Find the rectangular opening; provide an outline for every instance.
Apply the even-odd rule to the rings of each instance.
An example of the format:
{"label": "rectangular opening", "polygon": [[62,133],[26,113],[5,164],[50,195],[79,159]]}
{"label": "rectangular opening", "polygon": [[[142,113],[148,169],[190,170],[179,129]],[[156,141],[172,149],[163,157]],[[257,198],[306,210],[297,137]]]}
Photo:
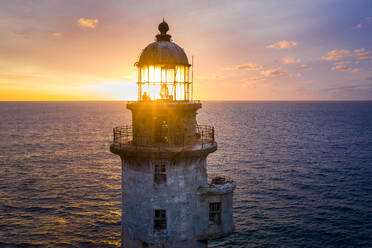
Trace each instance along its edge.
{"label": "rectangular opening", "polygon": [[154,210],[154,230],[158,231],[159,230],[165,230],[167,227],[166,214],[166,210],[159,209],[155,209],[157,210]]}
{"label": "rectangular opening", "polygon": [[212,202],[214,203],[209,203],[209,224],[221,224],[221,202]]}
{"label": "rectangular opening", "polygon": [[160,183],[165,183],[167,179],[166,174],[166,165],[164,164],[156,164],[154,168],[154,182],[159,184]]}
{"label": "rectangular opening", "polygon": [[155,118],[154,136],[155,138],[154,142],[156,143],[160,143],[167,144],[168,142],[168,120],[167,116],[159,116]]}

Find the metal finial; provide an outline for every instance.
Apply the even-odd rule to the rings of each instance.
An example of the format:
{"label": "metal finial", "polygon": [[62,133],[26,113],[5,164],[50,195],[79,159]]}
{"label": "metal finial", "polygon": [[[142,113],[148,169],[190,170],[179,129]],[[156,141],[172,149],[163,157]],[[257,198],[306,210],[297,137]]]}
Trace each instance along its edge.
{"label": "metal finial", "polygon": [[167,34],[168,30],[169,30],[169,26],[168,25],[165,21],[163,17],[163,21],[159,24],[158,29],[160,33],[161,34],[156,35],[157,41],[170,41],[171,36]]}
{"label": "metal finial", "polygon": [[160,24],[159,23],[158,29],[162,35],[165,35],[169,29],[169,28],[168,24],[164,21],[164,17],[163,20]]}

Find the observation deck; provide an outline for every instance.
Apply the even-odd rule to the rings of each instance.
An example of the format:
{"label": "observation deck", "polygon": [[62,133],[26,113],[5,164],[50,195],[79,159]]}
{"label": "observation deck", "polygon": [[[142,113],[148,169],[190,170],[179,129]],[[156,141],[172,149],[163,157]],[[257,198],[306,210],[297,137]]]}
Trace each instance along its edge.
{"label": "observation deck", "polygon": [[214,131],[214,127],[206,125],[197,125],[194,134],[192,135],[184,133],[175,134],[172,138],[173,142],[169,142],[168,136],[163,134],[161,131],[147,135],[138,134],[134,134],[132,125],[124,125],[113,128],[113,141],[110,147],[110,151],[118,155],[126,155],[126,156],[143,154],[143,156],[147,156],[151,153],[162,153],[170,155],[180,154],[189,155],[196,152],[208,154],[217,150],[217,143],[215,142]]}
{"label": "observation deck", "polygon": [[155,100],[143,101],[144,100],[138,101],[128,101],[127,104],[128,109],[143,108],[164,109],[164,108],[171,109],[176,109],[174,108],[181,109],[197,109],[201,108],[202,105],[200,100],[175,100],[157,99],[159,100]]}

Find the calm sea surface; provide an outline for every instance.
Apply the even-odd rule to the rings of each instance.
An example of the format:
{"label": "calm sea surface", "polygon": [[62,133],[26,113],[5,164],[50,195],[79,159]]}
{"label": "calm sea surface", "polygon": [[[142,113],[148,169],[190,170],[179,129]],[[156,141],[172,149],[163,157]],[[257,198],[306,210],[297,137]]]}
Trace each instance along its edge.
{"label": "calm sea surface", "polygon": [[[372,247],[372,102],[205,102],[198,115],[198,123],[215,125],[219,149],[208,157],[208,170],[211,176],[222,174],[233,178],[238,184],[234,197],[234,213],[236,232],[229,237],[210,242],[209,247]],[[119,157],[109,152],[112,128],[132,120],[124,102],[1,102],[0,107],[0,247],[120,247],[120,184],[121,170]]]}

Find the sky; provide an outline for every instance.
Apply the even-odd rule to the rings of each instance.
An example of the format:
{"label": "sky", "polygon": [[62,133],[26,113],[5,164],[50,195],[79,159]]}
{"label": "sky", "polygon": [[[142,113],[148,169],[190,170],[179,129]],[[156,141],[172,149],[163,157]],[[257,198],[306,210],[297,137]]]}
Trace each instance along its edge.
{"label": "sky", "polygon": [[372,100],[372,1],[368,0],[280,0],[157,0],[136,0],[130,1],[104,0],[0,0],[0,101],[87,100],[134,100],[137,96],[137,73],[135,65],[143,48],[154,41],[158,25],[164,17],[169,26],[173,41],[184,49],[190,61],[194,56],[194,99],[209,100]]}

